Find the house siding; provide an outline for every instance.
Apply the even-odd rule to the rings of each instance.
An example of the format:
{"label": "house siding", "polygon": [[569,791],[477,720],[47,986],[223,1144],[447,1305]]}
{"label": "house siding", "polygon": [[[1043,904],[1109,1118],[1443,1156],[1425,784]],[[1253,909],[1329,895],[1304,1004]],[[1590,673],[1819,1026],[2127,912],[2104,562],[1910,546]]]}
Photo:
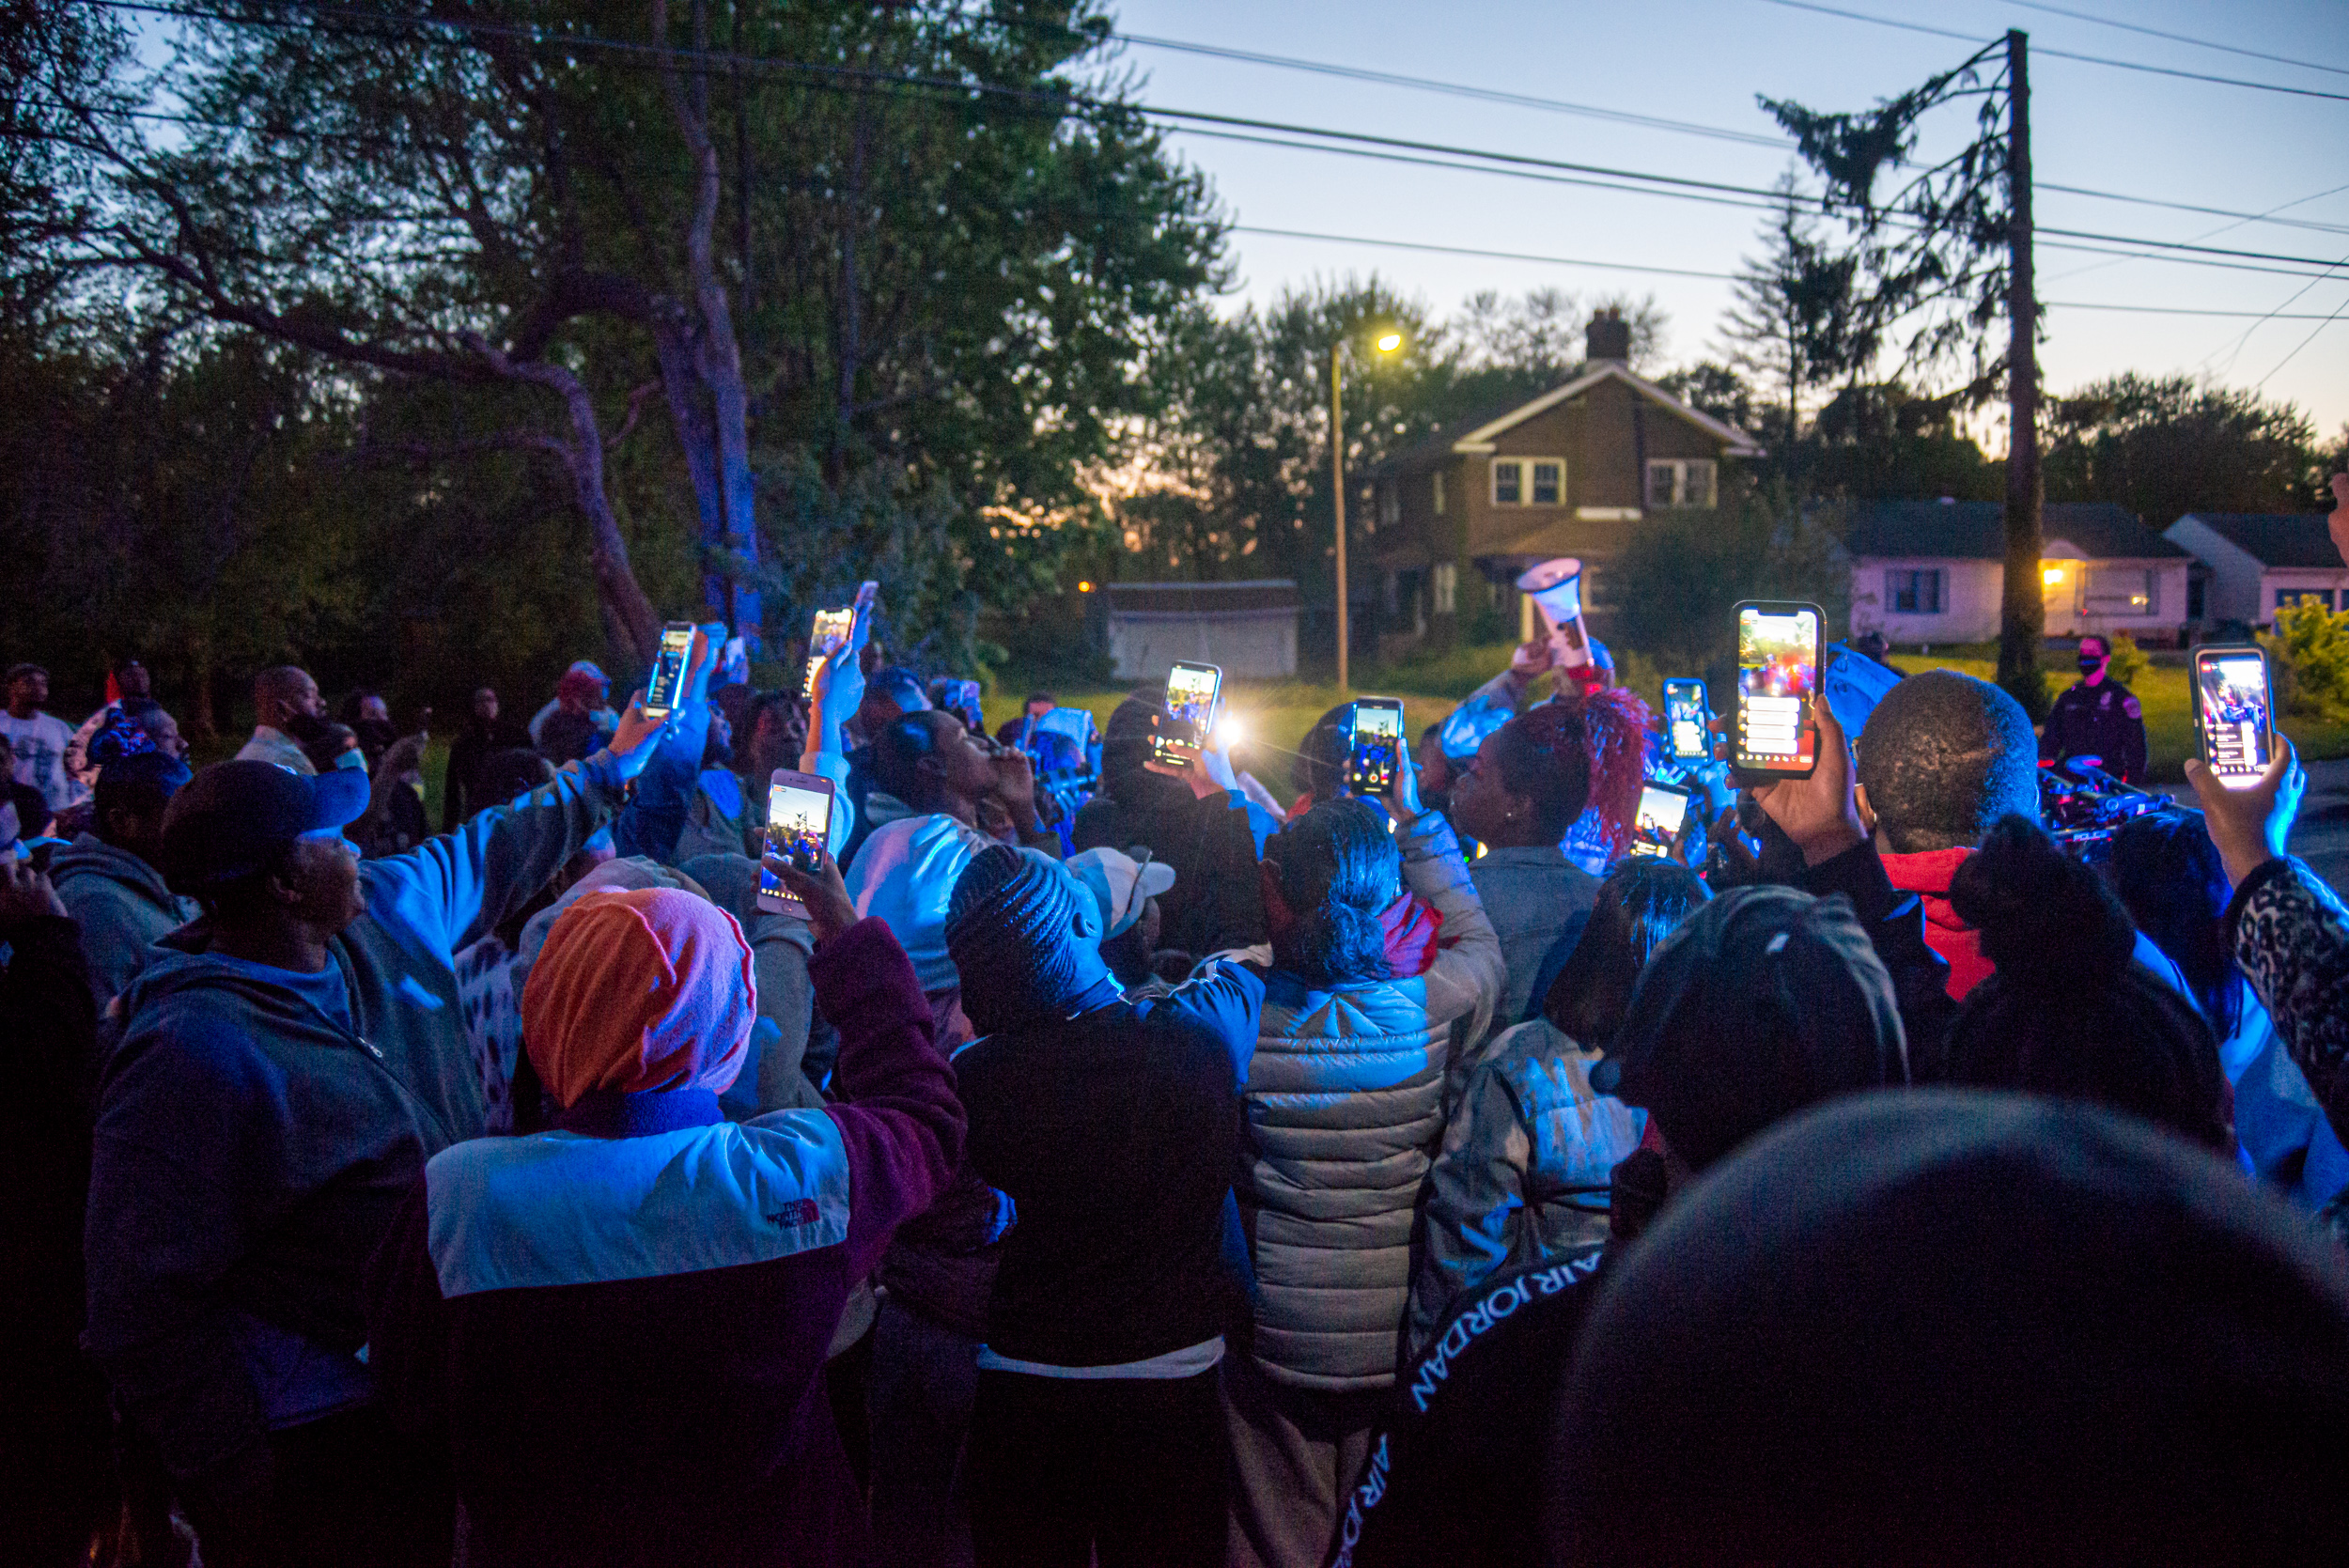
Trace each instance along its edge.
{"label": "house siding", "polygon": [[[1855,557],[1853,564],[1850,629],[1853,635],[1878,629],[1894,644],[1989,642],[1999,635],[2004,584],[2004,563],[1966,558],[1906,557]],[[2073,575],[2064,593],[2046,598],[2046,635],[2061,637],[2126,632],[2140,642],[2165,643],[2174,639],[2185,623],[2188,562],[2181,559],[2119,559],[2086,561],[2076,556],[2050,554],[2046,559],[2078,567],[2149,570],[2157,580],[2155,606],[2142,615],[2089,614],[2078,609],[2078,577]],[[1888,609],[1885,591],[1886,572],[1936,568],[1943,573],[1941,613],[1897,613]]]}

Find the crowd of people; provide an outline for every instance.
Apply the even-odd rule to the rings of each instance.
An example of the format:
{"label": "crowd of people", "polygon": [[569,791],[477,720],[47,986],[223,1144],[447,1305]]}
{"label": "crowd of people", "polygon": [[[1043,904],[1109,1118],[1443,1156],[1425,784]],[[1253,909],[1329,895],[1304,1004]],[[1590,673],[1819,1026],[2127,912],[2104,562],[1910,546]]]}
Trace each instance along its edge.
{"label": "crowd of people", "polygon": [[[2001,690],[1947,670],[1889,682],[1864,715],[1812,700],[1816,770],[1766,783],[1672,759],[1608,662],[1535,640],[1365,797],[1347,789],[1348,710],[1326,714],[1295,753],[1287,804],[1218,744],[1164,747],[1164,691],[1135,691],[1098,729],[1043,691],[990,737],[970,687],[880,662],[864,614],[807,691],[755,691],[701,628],[675,711],[658,722],[583,660],[524,724],[484,687],[448,750],[437,833],[424,813],[425,737],[364,691],[338,711],[299,667],[259,671],[243,749],[199,769],[135,660],[80,730],[46,713],[47,671],[10,669],[0,835],[0,1027],[21,1076],[8,1113],[8,1561],[62,1563],[1217,1565],[1854,1560],[2337,1561],[2349,1534],[2349,910],[2287,847],[2305,781],[2288,742],[2248,789],[2187,765],[2199,805],[2138,815],[2091,865],[2040,825],[2041,733]],[[768,852],[765,793],[777,769],[829,781],[835,801],[817,854]],[[1667,776],[1703,799],[1667,858],[1631,852],[1640,791]],[[2098,646],[2067,724],[2117,725]]]}

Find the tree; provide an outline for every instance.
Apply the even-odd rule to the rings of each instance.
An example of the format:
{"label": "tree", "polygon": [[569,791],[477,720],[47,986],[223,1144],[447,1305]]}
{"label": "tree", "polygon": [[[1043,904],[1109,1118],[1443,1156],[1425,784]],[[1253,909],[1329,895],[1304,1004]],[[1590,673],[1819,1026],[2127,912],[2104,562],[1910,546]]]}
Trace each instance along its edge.
{"label": "tree", "polygon": [[[907,516],[925,515],[942,482],[960,592],[1014,598],[1042,582],[1064,529],[1093,507],[1080,477],[1157,398],[1139,368],[1168,317],[1215,277],[1221,231],[1203,180],[1174,165],[1114,84],[1068,78],[1103,42],[1100,23],[1044,4],[982,13],[828,5],[796,8],[649,2],[645,6],[474,4],[363,14],[257,6],[183,23],[186,46],[165,84],[188,112],[175,146],[150,146],[108,104],[80,106],[73,145],[105,174],[100,220],[74,234],[73,265],[137,274],[165,311],[263,334],[342,366],[360,395],[400,381],[448,388],[448,429],[382,449],[406,461],[504,452],[555,461],[583,518],[614,645],[645,657],[660,619],[634,571],[622,513],[666,516],[671,488],[691,495],[706,601],[749,619],[745,591],[794,577],[803,554],[775,573],[756,505],[761,470],[796,474],[812,454],[827,484],[863,507],[867,466],[892,476]],[[675,447],[666,465],[637,464],[638,496],[614,494],[609,449],[657,395]]]}
{"label": "tree", "polygon": [[1744,262],[1732,285],[1733,299],[1720,330],[1729,346],[1728,365],[1750,377],[1773,398],[1775,418],[1764,421],[1765,439],[1779,451],[1783,485],[1789,496],[1798,493],[1797,458],[1805,396],[1857,369],[1853,343],[1857,255],[1826,244],[1789,175],[1779,183],[1780,202],[1763,229],[1766,253]]}
{"label": "tree", "polygon": [[[1789,101],[1760,101],[1797,139],[1801,155],[1825,179],[1824,210],[1843,221],[1863,283],[1844,342],[1853,369],[1869,366],[1897,335],[1903,372],[1924,382],[1962,365],[1966,378],[1941,396],[1951,408],[1977,407],[2003,383],[2009,410],[1999,681],[2036,717],[2048,701],[2037,661],[2046,615],[2037,568],[2042,544],[2036,347],[2041,320],[2033,276],[2027,38],[2012,30],[2005,38],[1918,86],[1859,113],[1819,113]],[[1937,109],[1974,99],[1974,137],[1937,163],[1920,163],[1915,157],[1921,123]],[[1890,200],[1878,200],[1877,181],[1895,169],[1907,179]],[[2003,348],[1990,330],[1999,320],[2005,328]],[[2003,68],[1984,76],[1993,59]]]}
{"label": "tree", "polygon": [[2248,392],[2201,384],[2184,375],[2153,378],[2128,373],[2097,381],[2049,403],[2050,439],[2045,461],[2050,499],[2119,502],[2158,531],[2187,511],[2297,512],[2314,504],[2310,471],[2317,465],[2313,427],[2298,408]]}

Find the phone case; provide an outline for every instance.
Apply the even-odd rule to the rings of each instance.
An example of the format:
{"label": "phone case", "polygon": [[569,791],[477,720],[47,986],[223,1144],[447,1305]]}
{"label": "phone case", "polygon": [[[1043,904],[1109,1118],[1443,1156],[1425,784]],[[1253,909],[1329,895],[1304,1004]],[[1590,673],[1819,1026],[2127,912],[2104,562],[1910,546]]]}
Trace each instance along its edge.
{"label": "phone case", "polygon": [[[1735,657],[1733,688],[1735,706],[1733,711],[1731,737],[1731,763],[1738,778],[1752,783],[1807,779],[1815,774],[1819,753],[1815,728],[1807,718],[1797,719],[1797,735],[1805,728],[1813,731],[1812,756],[1809,764],[1750,763],[1743,753],[1748,702],[1742,648]],[[1799,601],[1742,601],[1733,609],[1733,615],[1741,617],[1748,609],[1777,616],[1807,612],[1812,618],[1812,637],[1810,653],[1810,691],[1797,694],[1806,702],[1817,697],[1824,674],[1826,629],[1825,613],[1816,605]]]}

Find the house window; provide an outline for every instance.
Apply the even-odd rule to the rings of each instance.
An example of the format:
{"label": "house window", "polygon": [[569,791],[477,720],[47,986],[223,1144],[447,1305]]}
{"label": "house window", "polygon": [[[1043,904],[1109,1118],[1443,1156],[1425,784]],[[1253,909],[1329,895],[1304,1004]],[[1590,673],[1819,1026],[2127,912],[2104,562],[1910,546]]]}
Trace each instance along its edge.
{"label": "house window", "polygon": [[1647,505],[1654,508],[1673,506],[1705,508],[1716,505],[1716,462],[1711,459],[1657,459],[1647,463]]}
{"label": "house window", "polygon": [[1446,493],[1444,474],[1439,470],[1432,476],[1432,493],[1433,512],[1440,518],[1446,513]]}
{"label": "house window", "polygon": [[1563,462],[1555,460],[1536,459],[1532,462],[1532,487],[1531,505],[1542,506],[1555,506],[1563,502]]}
{"label": "house window", "polygon": [[1456,564],[1452,562],[1439,562],[1434,564],[1432,570],[1432,594],[1434,613],[1452,614],[1456,613],[1456,600],[1457,574]]}
{"label": "house window", "polygon": [[1563,504],[1565,465],[1563,458],[1514,458],[1491,460],[1493,505],[1532,505],[1555,506]]}
{"label": "house window", "polygon": [[1378,498],[1378,521],[1383,525],[1392,527],[1400,521],[1400,503],[1399,485],[1393,482],[1381,483]]}
{"label": "house window", "polygon": [[2091,567],[2085,571],[2079,609],[2084,614],[2115,616],[2147,616],[2159,613],[2158,579],[2155,572],[2139,568]]}
{"label": "house window", "polygon": [[1938,614],[1942,613],[1942,572],[1938,569],[1889,569],[1885,575],[1885,607],[1890,613],[1911,614]]}
{"label": "house window", "polygon": [[2333,610],[2335,597],[2332,590],[2299,588],[2279,588],[2275,591],[2275,608],[2281,608],[2289,604],[2315,601],[2328,611]]}

